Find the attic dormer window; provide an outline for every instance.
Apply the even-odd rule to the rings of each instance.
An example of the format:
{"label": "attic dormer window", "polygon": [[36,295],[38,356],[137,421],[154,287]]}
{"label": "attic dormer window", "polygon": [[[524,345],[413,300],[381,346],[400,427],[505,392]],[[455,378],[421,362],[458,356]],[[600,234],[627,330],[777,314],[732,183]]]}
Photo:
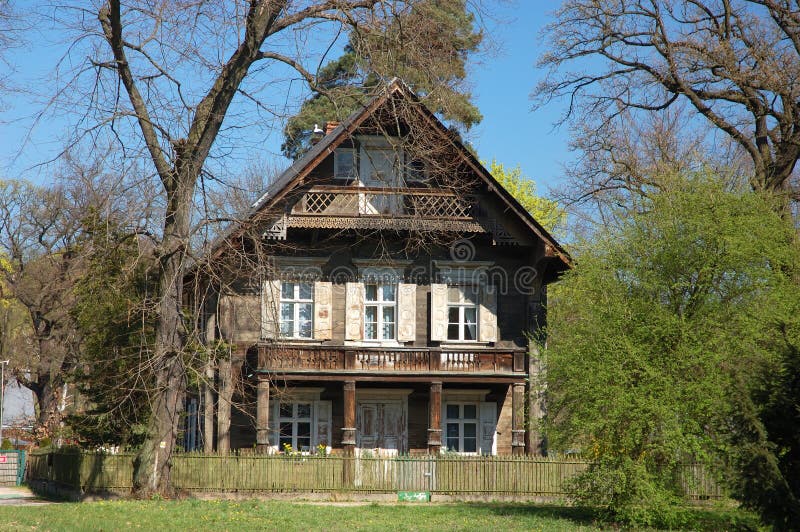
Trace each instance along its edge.
{"label": "attic dormer window", "polygon": [[419,159],[410,159],[407,164],[405,177],[407,182],[425,182],[427,175],[425,162]]}
{"label": "attic dormer window", "polygon": [[378,136],[366,136],[360,138],[359,163],[359,179],[363,185],[370,187],[393,187],[400,186],[399,180],[400,172],[400,163],[402,159],[402,149],[390,142],[388,137]]}
{"label": "attic dormer window", "polygon": [[356,177],[355,152],[353,148],[337,148],[334,152],[334,178],[341,179],[351,179]]}

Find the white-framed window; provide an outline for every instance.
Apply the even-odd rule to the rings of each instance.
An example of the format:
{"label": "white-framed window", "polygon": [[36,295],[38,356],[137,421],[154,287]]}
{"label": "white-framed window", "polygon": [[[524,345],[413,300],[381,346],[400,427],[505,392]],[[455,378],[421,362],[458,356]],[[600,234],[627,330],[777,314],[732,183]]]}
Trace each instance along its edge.
{"label": "white-framed window", "polygon": [[309,283],[289,282],[281,282],[280,314],[280,333],[283,338],[311,339],[313,332],[312,318],[313,314],[313,285]]}
{"label": "white-framed window", "polygon": [[449,402],[445,404],[445,418],[444,422],[445,436],[445,444],[448,451],[467,453],[477,453],[479,448],[478,435],[478,403],[470,402]]}
{"label": "white-framed window", "polygon": [[392,340],[396,339],[397,305],[397,283],[366,283],[364,287],[364,340]]}
{"label": "white-framed window", "polygon": [[479,290],[477,286],[471,285],[450,285],[447,289],[447,313],[448,317],[447,340],[473,342],[478,340],[478,322]]}
{"label": "white-framed window", "polygon": [[334,150],[334,178],[341,179],[356,178],[355,150],[351,148],[338,148]]}
{"label": "white-framed window", "polygon": [[286,451],[288,445],[293,451],[307,452],[311,452],[312,440],[312,402],[281,402],[278,407],[279,451]]}

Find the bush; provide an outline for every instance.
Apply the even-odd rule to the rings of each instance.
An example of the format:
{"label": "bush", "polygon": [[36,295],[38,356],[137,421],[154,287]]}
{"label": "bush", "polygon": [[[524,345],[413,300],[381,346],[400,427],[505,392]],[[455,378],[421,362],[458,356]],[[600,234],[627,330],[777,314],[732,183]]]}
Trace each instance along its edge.
{"label": "bush", "polygon": [[0,450],[12,450],[15,448],[14,447],[11,441],[7,438],[3,438],[2,443],[0,443]]}
{"label": "bush", "polygon": [[674,485],[670,479],[661,478],[648,469],[647,465],[641,461],[635,461],[627,456],[622,455],[612,458],[604,457],[594,463],[583,473],[574,479],[569,487],[575,501],[582,505],[595,507],[599,518],[604,521],[636,526],[663,528],[683,528],[690,524],[692,517],[687,510],[678,485]]}

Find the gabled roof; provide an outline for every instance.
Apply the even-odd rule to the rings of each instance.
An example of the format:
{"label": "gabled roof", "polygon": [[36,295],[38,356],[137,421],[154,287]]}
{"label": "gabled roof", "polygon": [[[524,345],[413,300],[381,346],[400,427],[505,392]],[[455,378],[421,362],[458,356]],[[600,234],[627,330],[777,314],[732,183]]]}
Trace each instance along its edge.
{"label": "gabled roof", "polygon": [[[358,127],[393,96],[398,95],[416,103],[421,102],[416,94],[398,78],[394,78],[380,94],[376,96],[361,109],[354,112],[298,159],[286,170],[282,172],[252,206],[244,219],[252,219],[258,217],[260,213],[267,211],[296,186],[323,160],[333,153],[334,149],[352,135]],[[566,266],[571,266],[571,259],[569,255],[555,239],[490,173],[461,142],[441,122],[426,106],[421,104],[414,106],[429,125],[440,133],[443,140],[452,144],[459,155],[487,185],[525,225],[545,243],[548,256],[560,258]],[[233,227],[218,239],[212,247],[213,255],[221,242],[237,235],[242,226]]]}

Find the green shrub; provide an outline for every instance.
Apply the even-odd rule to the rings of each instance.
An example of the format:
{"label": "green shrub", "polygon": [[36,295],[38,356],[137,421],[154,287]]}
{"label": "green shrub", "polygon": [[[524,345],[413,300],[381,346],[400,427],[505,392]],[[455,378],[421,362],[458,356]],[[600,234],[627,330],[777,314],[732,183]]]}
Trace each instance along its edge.
{"label": "green shrub", "polygon": [[573,498],[578,504],[595,507],[601,520],[629,525],[662,528],[680,528],[688,525],[692,518],[686,510],[685,501],[681,496],[679,486],[675,486],[669,479],[661,478],[651,472],[644,461],[635,461],[628,456],[620,455],[612,458],[603,457],[592,465],[583,473],[574,479],[569,487]]}

